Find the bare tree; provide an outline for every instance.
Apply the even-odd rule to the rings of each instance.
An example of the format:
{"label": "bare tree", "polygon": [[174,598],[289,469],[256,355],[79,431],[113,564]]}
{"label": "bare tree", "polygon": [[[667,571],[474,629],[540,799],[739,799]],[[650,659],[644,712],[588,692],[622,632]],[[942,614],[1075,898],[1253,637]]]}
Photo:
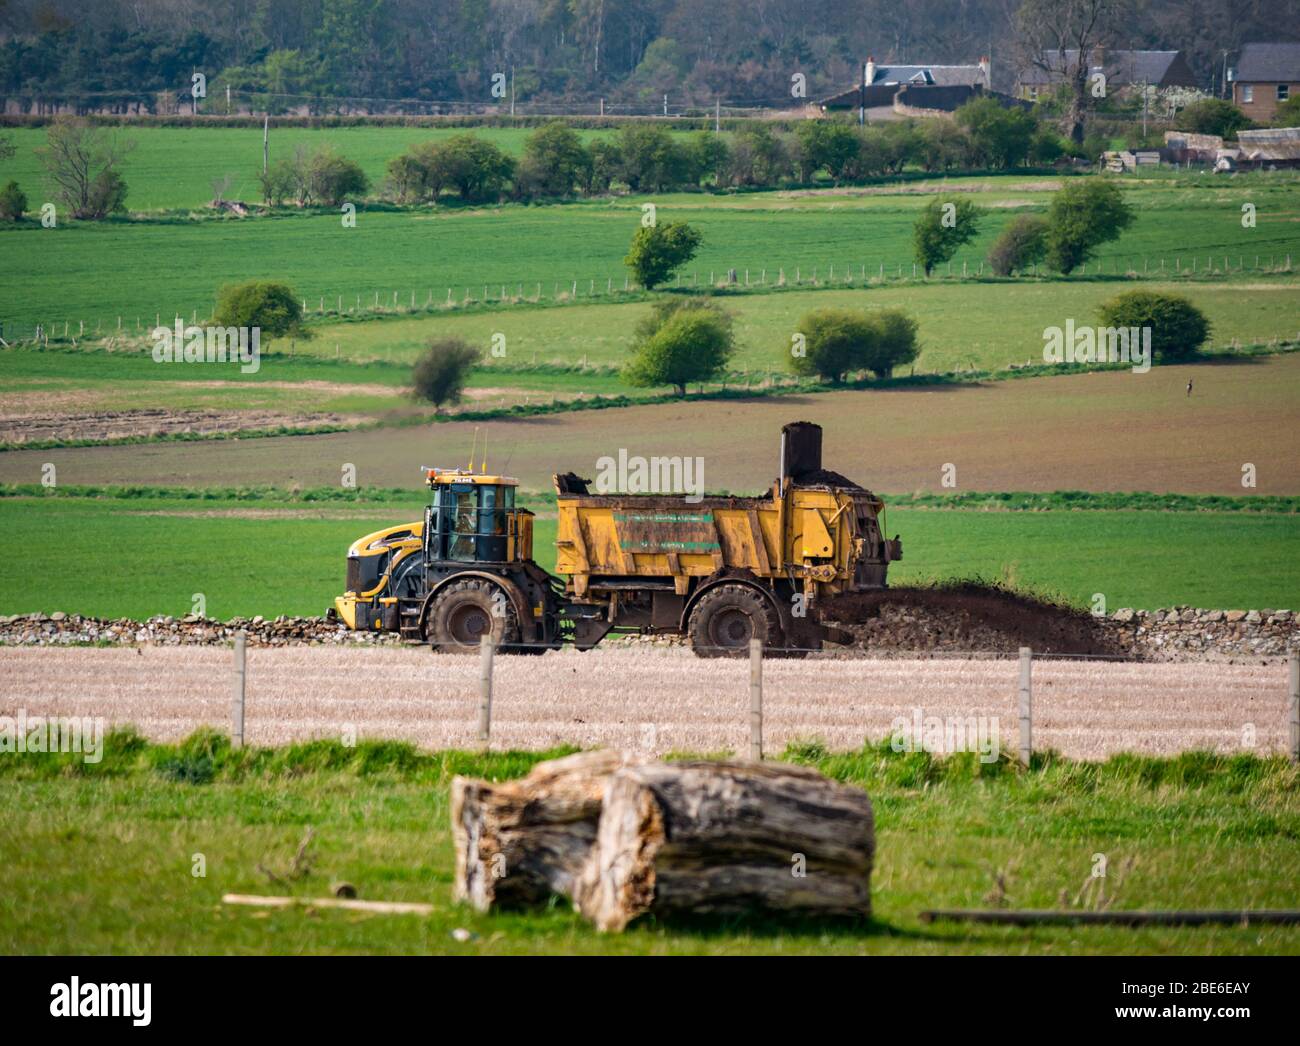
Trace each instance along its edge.
{"label": "bare tree", "polygon": [[46,144],[36,150],[45,167],[52,191],[76,218],[97,219],[122,208],[126,193],[126,185],[117,169],[122,159],[133,148],[133,143],[122,139],[115,133],[104,128],[93,126],[83,119],[59,119],[49,126]]}
{"label": "bare tree", "polygon": [[1060,78],[1069,86],[1070,96],[1064,128],[1076,144],[1082,144],[1090,96],[1089,76],[1094,53],[1116,41],[1122,28],[1133,25],[1134,8],[1131,0],[1023,0],[1015,16],[1018,49],[1021,53],[1022,68],[1031,67],[1045,72],[1053,84]]}

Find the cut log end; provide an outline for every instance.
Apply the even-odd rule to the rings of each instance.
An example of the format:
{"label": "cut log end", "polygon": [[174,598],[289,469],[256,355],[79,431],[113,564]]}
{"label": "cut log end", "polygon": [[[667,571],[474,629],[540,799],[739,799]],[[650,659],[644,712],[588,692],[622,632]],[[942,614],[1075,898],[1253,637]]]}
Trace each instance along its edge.
{"label": "cut log end", "polygon": [[870,875],[874,846],[871,802],[862,790],[838,784],[807,768],[768,763],[736,762],[691,762],[626,767],[611,775],[596,841],[576,887],[575,904],[600,930],[619,931],[640,915],[778,914],[786,917],[870,917]]}
{"label": "cut log end", "polygon": [[595,837],[606,780],[615,770],[644,758],[627,752],[603,751],[579,754],[538,764],[525,778],[498,783],[458,777],[451,782],[451,818],[456,857],[453,897],[485,912],[494,907],[520,907],[544,903],[552,894],[571,895],[575,876],[582,868]]}

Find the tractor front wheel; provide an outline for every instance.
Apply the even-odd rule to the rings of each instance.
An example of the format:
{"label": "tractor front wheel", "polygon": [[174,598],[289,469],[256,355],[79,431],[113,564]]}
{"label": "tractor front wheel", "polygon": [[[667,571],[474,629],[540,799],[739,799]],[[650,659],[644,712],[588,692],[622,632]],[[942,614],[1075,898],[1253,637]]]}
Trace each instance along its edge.
{"label": "tractor front wheel", "polygon": [[518,616],[510,596],[499,586],[481,579],[467,579],[450,583],[435,597],[427,617],[426,635],[433,650],[456,653],[470,653],[479,649],[483,635],[490,635],[497,648],[520,644],[521,634]]}

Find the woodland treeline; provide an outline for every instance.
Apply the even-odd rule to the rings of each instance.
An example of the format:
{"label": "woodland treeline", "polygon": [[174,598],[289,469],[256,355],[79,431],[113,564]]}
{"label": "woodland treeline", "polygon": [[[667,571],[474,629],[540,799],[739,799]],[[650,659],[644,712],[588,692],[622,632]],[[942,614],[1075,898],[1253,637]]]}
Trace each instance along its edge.
{"label": "woodland treeline", "polygon": [[[797,0],[225,0],[0,0],[0,93],[5,99],[83,100],[89,107],[156,106],[158,93],[188,91],[193,71],[205,73],[210,98],[233,92],[337,99],[489,101],[493,73],[512,74],[519,101],[560,101],[606,97],[615,102],[651,102],[668,92],[679,102],[777,105],[790,103],[791,74],[804,73],[810,98],[852,84],[867,54],[882,62],[970,63],[991,54],[995,87],[1009,90],[1029,42],[1017,24],[1020,0],[872,0],[816,5]],[[1294,23],[1294,0],[1032,0],[1039,6],[1104,7],[1098,41],[1121,47],[1183,49],[1207,89],[1221,78],[1222,54],[1248,40],[1272,40]]]}

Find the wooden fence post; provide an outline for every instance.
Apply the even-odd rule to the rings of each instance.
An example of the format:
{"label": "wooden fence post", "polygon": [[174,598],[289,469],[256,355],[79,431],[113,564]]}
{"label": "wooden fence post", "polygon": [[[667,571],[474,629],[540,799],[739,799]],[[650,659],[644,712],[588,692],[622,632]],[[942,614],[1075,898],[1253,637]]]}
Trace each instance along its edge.
{"label": "wooden fence post", "polygon": [[481,637],[480,650],[480,691],[478,739],[484,751],[489,749],[492,694],[494,645],[490,634],[486,634]]}
{"label": "wooden fence post", "polygon": [[1031,686],[1032,658],[1031,648],[1021,646],[1019,650],[1019,758],[1022,765],[1026,767],[1030,765],[1032,750],[1032,709]]}
{"label": "wooden fence post", "polygon": [[762,717],[762,641],[758,639],[751,639],[750,644],[750,760],[761,761],[763,757]]}
{"label": "wooden fence post", "polygon": [[1300,653],[1293,650],[1289,658],[1289,710],[1290,744],[1289,755],[1292,763],[1300,763]]}
{"label": "wooden fence post", "polygon": [[243,748],[245,727],[246,659],[246,631],[240,630],[236,635],[234,641],[234,680],[231,715],[232,719],[231,738],[231,749]]}

